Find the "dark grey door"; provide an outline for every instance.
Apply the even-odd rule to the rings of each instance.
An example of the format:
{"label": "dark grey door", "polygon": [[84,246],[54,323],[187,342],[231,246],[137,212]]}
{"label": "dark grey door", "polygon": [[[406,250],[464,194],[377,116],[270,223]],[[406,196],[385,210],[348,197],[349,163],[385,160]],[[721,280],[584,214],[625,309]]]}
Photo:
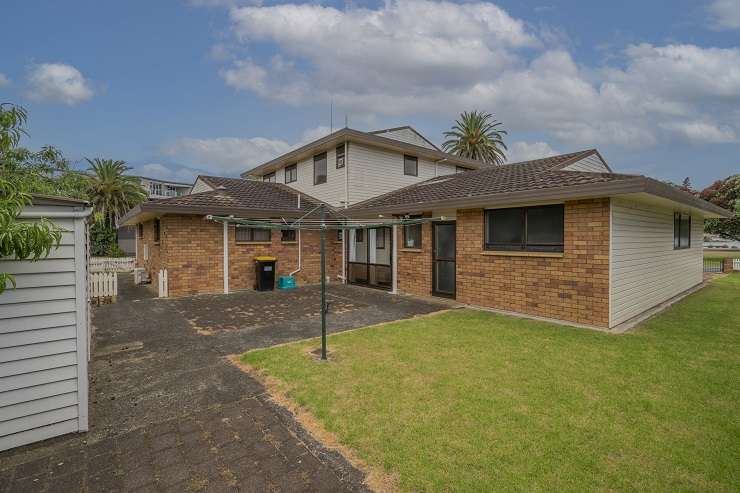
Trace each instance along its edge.
{"label": "dark grey door", "polygon": [[456,278],[455,274],[456,264],[456,229],[455,222],[438,222],[433,224],[433,271],[432,290],[435,295],[455,298],[456,292]]}

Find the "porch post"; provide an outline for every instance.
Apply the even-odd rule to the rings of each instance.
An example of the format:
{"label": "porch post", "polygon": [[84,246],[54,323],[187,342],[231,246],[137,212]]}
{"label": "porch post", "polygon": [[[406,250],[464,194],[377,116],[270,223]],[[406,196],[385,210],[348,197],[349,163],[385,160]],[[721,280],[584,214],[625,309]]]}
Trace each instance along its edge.
{"label": "porch post", "polygon": [[349,230],[345,229],[342,229],[342,241],[341,245],[342,251],[342,283],[347,285],[346,270],[346,264],[347,260],[346,255],[346,247],[347,235]]}
{"label": "porch post", "polygon": [[228,222],[224,221],[223,224],[223,273],[224,293],[227,294],[229,293],[229,267],[228,234]]}
{"label": "porch post", "polygon": [[391,294],[398,294],[397,283],[398,285],[398,276],[397,255],[398,251],[397,246],[397,231],[398,227],[397,224],[393,224],[392,229],[392,287]]}

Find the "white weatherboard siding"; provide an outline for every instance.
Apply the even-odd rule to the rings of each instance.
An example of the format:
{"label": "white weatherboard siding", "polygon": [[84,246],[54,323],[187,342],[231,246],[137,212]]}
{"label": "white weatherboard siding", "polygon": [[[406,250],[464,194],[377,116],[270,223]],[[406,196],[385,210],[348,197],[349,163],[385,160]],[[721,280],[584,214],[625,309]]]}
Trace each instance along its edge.
{"label": "white weatherboard siding", "polygon": [[189,193],[192,194],[210,191],[214,190],[213,189],[213,187],[212,187],[203,181],[202,179],[198,178]]}
{"label": "white weatherboard siding", "polygon": [[[336,207],[344,206],[345,194],[345,171],[347,167],[336,169],[336,150],[333,148],[327,151],[327,182],[318,185],[314,185],[313,172],[313,156],[297,163],[297,181],[286,184],[289,186]],[[283,167],[276,171],[276,183],[285,183],[285,168]]]}
{"label": "white weatherboard siding", "polygon": [[404,154],[400,153],[363,145],[352,143],[349,152],[349,198],[351,205],[365,200],[439,175],[455,173],[455,166],[444,163],[439,163],[421,158],[418,159],[418,176],[410,176],[404,175]]}
{"label": "white weatherboard siding", "polygon": [[608,173],[610,172],[605,163],[601,160],[597,154],[592,154],[564,168],[564,170],[575,171],[580,171],[600,173]]}
{"label": "white weatherboard siding", "polygon": [[702,282],[702,259],[703,217],[692,214],[691,248],[673,250],[673,226],[674,210],[620,200],[612,198],[611,259],[610,327],[619,324],[661,303]]}
{"label": "white weatherboard siding", "polygon": [[[84,217],[54,217],[52,222],[66,230],[62,236],[61,246],[47,258],[34,262],[0,259],[0,270],[16,274],[17,289],[6,289],[0,296],[0,451],[62,434],[87,430],[88,402],[87,394],[88,314],[86,288],[86,226]],[[51,215],[80,214],[80,206],[36,206],[27,208],[24,212],[32,216],[42,213]]]}
{"label": "white weatherboard siding", "polygon": [[436,150],[436,147],[432,145],[424,138],[420,134],[409,128],[401,128],[382,132],[373,132],[377,136],[391,139],[415,145]]}

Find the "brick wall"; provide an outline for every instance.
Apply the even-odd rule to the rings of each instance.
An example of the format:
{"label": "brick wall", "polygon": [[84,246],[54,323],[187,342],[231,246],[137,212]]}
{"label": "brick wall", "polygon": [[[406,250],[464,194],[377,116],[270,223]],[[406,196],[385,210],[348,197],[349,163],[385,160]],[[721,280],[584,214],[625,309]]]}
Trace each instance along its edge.
{"label": "brick wall", "polygon": [[[168,268],[169,296],[223,292],[223,224],[206,220],[201,216],[171,215],[161,217],[161,239],[158,245],[153,242],[154,231],[153,220],[144,223],[144,238],[139,240],[137,266],[145,267],[156,286],[159,269]],[[229,225],[229,286],[231,290],[244,289],[253,289],[255,276],[254,256],[269,255],[278,257],[276,277],[287,274],[296,269],[298,257],[298,242],[282,242],[280,230],[273,230],[270,244],[248,244],[235,242],[235,225]],[[298,284],[316,283],[320,281],[320,258],[319,231],[302,231],[302,271],[295,275]],[[326,271],[334,283],[341,272],[341,243],[335,243],[336,233],[328,230],[326,245]],[[148,261],[143,260],[143,243],[149,244],[150,255]]]}
{"label": "brick wall", "polygon": [[[230,225],[229,237],[230,247],[230,288],[235,289],[250,289],[254,288],[255,272],[254,256],[268,255],[277,257],[276,279],[282,275],[287,275],[296,269],[298,264],[298,242],[281,242],[281,230],[272,230],[270,244],[252,244],[235,242],[235,225]],[[301,271],[295,275],[297,284],[320,283],[320,232],[307,230],[301,232]],[[325,244],[326,250],[326,273],[334,283],[337,278],[337,273],[341,273],[341,248],[337,248],[335,243],[336,233],[332,231],[327,231]],[[336,262],[335,251],[339,251],[340,263]]]}
{"label": "brick wall", "polygon": [[483,209],[457,211],[457,300],[465,303],[604,327],[608,326],[609,266],[609,199],[596,199],[565,203],[565,235],[564,254],[562,258],[499,256],[482,255],[483,233]]}
{"label": "brick wall", "polygon": [[170,296],[176,296],[190,294],[223,292],[223,228],[221,224],[206,220],[203,216],[166,216],[162,218],[164,246],[167,250],[167,261],[165,265],[168,271],[168,284]]}
{"label": "brick wall", "polygon": [[432,226],[429,222],[422,225],[422,239],[421,248],[417,250],[407,249],[402,248],[403,242],[403,227],[397,227],[398,262],[398,288],[400,292],[405,293],[424,296],[430,296],[432,292]]}

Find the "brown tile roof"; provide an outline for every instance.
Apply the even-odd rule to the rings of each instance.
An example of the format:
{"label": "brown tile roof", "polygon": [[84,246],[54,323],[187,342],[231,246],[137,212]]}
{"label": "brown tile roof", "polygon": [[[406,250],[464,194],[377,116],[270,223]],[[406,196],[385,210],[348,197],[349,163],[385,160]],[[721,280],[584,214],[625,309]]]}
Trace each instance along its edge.
{"label": "brown tile roof", "polygon": [[[127,213],[121,220],[121,224],[130,223],[137,216],[143,213],[177,213],[181,214],[246,215],[253,217],[269,217],[276,214],[300,216],[310,211],[320,204],[319,200],[289,187],[283,184],[242,179],[210,176],[200,176],[202,180],[217,189],[209,191],[169,198],[151,200],[136,207]],[[301,207],[298,209],[298,194],[301,198]]]}
{"label": "brown tile roof", "polygon": [[446,207],[462,207],[492,203],[514,203],[518,201],[557,200],[580,197],[608,196],[620,193],[649,193],[673,200],[720,215],[725,211],[661,182],[643,176],[612,173],[600,173],[562,170],[569,165],[598,151],[591,149],[583,151],[449,175],[440,176],[363,201],[350,207],[347,212],[351,214],[376,213],[407,213]]}

